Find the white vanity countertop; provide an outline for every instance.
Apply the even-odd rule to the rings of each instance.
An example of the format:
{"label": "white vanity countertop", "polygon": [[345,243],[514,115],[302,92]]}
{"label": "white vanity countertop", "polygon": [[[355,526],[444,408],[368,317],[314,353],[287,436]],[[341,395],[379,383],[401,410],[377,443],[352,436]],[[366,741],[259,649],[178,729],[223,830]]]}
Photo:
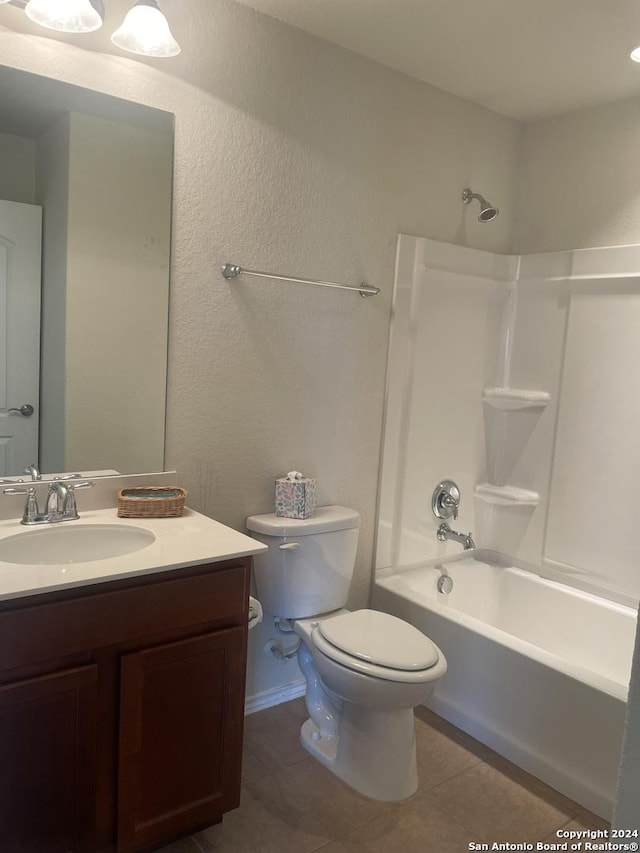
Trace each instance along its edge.
{"label": "white vanity countertop", "polygon": [[20,524],[19,519],[0,520],[0,539],[26,532],[51,530],[53,528],[102,524],[120,525],[142,528],[153,533],[157,537],[151,544],[139,550],[124,555],[87,562],[50,565],[30,565],[0,562],[0,600],[4,600],[141,575],[168,571],[191,565],[221,561],[259,553],[267,550],[267,546],[235,530],[192,510],[186,509],[181,517],[160,519],[137,518],[133,519],[118,518],[116,508],[83,511],[79,520],[50,525],[27,526]]}

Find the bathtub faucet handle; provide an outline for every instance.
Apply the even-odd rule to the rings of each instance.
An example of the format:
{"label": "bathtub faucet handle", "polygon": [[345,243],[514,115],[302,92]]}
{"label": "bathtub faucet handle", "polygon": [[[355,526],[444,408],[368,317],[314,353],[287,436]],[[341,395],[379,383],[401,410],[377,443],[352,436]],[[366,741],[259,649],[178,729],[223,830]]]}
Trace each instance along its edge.
{"label": "bathtub faucet handle", "polygon": [[433,513],[436,518],[445,519],[453,518],[457,520],[461,496],[459,488],[456,483],[450,480],[442,480],[433,491],[431,504]]}
{"label": "bathtub faucet handle", "polygon": [[441,505],[446,509],[452,511],[454,521],[458,518],[459,501],[452,497],[451,495],[445,494],[441,500]]}

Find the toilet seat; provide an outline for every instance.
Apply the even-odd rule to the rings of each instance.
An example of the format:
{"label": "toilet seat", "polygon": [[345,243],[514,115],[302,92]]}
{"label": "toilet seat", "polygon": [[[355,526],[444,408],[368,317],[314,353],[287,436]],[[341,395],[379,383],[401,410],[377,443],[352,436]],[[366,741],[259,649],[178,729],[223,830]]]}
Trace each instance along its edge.
{"label": "toilet seat", "polygon": [[419,683],[431,680],[433,667],[441,660],[437,647],[417,629],[400,619],[389,614],[364,609],[359,611],[347,612],[321,621],[312,629],[311,638],[317,650],[330,659],[352,670],[380,679],[405,683]]}

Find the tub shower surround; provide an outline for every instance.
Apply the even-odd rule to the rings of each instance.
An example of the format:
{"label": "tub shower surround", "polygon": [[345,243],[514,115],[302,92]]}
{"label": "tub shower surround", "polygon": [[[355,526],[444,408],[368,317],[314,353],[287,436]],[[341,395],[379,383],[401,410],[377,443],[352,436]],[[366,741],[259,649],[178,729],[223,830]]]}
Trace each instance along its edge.
{"label": "tub shower surround", "polygon": [[[558,790],[603,817],[610,819],[616,786],[636,621],[636,610],[509,565],[495,553],[479,551],[470,557],[443,561],[407,570],[383,570],[377,579],[373,599],[375,607],[410,621],[447,652],[448,672],[427,706]],[[437,592],[437,581],[444,574],[454,582],[450,595]]]}
{"label": "tub shower surround", "polygon": [[[381,483],[374,606],[411,621],[443,648],[451,669],[428,705],[439,713],[596,813],[611,818],[640,592],[633,517],[640,505],[640,483],[627,475],[638,444],[633,427],[640,417],[640,405],[629,389],[623,366],[640,361],[640,341],[635,333],[640,319],[640,246],[605,248],[516,257],[499,255],[402,235],[398,244]],[[429,497],[436,482],[452,478],[461,486],[459,529],[471,530],[482,551],[460,557],[457,543],[438,543]],[[450,595],[437,591],[443,573],[454,582]]]}

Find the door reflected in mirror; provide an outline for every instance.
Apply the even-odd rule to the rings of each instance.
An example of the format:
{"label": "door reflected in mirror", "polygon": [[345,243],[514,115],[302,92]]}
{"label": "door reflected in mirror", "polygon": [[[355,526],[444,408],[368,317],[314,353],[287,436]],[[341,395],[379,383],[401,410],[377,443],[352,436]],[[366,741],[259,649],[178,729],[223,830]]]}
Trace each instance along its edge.
{"label": "door reflected in mirror", "polygon": [[36,461],[43,472],[113,470],[125,473],[163,470],[164,454],[173,141],[173,115],[151,108],[9,68],[0,68],[0,226],[0,477],[22,475],[25,466]]}

